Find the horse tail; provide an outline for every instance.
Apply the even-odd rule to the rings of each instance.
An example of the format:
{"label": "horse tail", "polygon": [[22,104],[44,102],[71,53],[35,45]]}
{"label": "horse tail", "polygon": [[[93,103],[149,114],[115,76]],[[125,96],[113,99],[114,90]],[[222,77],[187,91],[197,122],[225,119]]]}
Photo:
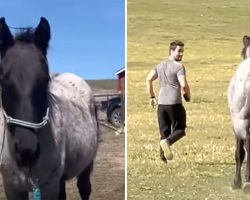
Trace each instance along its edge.
{"label": "horse tail", "polygon": [[100,133],[100,127],[98,117],[98,106],[96,100],[95,102],[95,98],[92,98],[91,108],[92,118],[93,121],[95,126],[96,126],[96,131],[97,141],[99,141]]}

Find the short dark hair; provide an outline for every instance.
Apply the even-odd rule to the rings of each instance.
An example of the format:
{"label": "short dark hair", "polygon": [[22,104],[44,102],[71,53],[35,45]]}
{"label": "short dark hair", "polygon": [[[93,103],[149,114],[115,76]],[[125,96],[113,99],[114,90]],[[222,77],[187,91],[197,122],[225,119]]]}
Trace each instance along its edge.
{"label": "short dark hair", "polygon": [[172,49],[174,51],[175,50],[177,46],[181,46],[184,47],[184,43],[183,42],[179,40],[174,40],[176,41],[171,42],[169,48],[169,56],[171,52]]}

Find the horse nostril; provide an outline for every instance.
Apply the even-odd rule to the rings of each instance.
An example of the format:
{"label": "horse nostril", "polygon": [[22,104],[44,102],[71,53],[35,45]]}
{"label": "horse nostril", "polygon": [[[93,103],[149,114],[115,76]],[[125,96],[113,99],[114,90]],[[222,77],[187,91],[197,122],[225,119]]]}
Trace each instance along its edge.
{"label": "horse nostril", "polygon": [[36,162],[40,154],[40,145],[38,142],[35,149],[23,148],[22,148],[17,144],[19,143],[15,143],[15,151],[17,162],[18,165],[21,166],[25,167],[26,166],[33,166]]}

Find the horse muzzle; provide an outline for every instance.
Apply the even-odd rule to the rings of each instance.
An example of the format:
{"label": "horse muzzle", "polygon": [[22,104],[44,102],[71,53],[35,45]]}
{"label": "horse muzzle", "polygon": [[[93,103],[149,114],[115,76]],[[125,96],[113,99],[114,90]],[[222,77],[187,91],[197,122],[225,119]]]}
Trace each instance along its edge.
{"label": "horse muzzle", "polygon": [[18,167],[31,167],[35,165],[39,157],[40,153],[40,145],[38,142],[35,149],[21,148],[16,142],[15,147],[15,155]]}

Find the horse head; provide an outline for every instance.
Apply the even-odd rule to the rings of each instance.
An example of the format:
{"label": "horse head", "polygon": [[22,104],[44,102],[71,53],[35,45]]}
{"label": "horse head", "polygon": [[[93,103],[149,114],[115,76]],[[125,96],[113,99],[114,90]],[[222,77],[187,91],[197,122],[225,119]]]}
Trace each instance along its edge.
{"label": "horse head", "polygon": [[8,142],[11,155],[15,159],[17,164],[24,167],[28,166],[30,167],[36,163],[40,153],[40,146],[39,135],[45,127],[41,123],[45,115],[48,117],[49,98],[48,88],[50,79],[48,65],[46,55],[50,37],[50,27],[48,22],[45,18],[41,18],[38,26],[34,29],[28,29],[19,33],[14,37],[5,22],[5,18],[0,18],[0,49],[1,55],[0,74],[1,94],[2,106],[4,111]]}
{"label": "horse head", "polygon": [[250,37],[246,35],[244,36],[243,37],[243,41],[242,56],[245,60],[246,59],[250,57]]}

